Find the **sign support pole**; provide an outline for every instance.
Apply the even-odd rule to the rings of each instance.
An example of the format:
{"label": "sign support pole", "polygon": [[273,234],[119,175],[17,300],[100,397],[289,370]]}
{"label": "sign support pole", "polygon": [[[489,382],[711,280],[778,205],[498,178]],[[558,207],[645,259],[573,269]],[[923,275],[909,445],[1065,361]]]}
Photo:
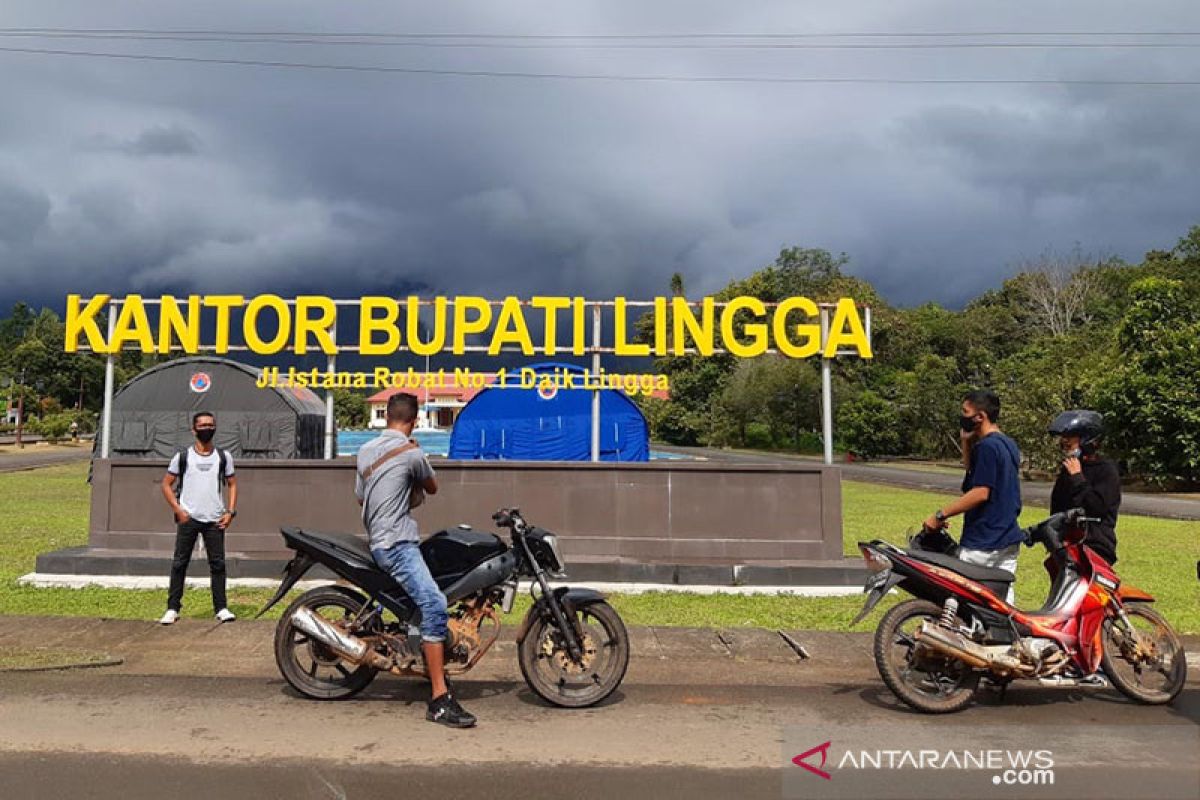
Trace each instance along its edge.
{"label": "sign support pole", "polygon": [[591,461],[600,462],[600,413],[601,397],[599,387],[600,383],[601,357],[600,353],[601,339],[601,307],[598,303],[593,305],[593,328],[592,343],[593,347],[592,364],[592,380],[597,388],[593,390],[591,416]]}
{"label": "sign support pole", "polygon": [[832,409],[831,368],[831,359],[826,357],[824,351],[829,338],[830,330],[829,311],[827,307],[821,306],[820,313],[821,347],[822,413],[822,434],[824,454],[824,464],[833,465],[833,432]]}
{"label": "sign support pole", "polygon": [[[334,456],[335,442],[334,421],[335,423],[333,385],[336,372],[336,355],[329,354],[327,364],[327,371],[330,385],[326,392],[325,403],[325,425],[324,448],[324,460],[332,460]],[[336,351],[337,335],[336,321],[331,327],[331,335]]]}
{"label": "sign support pole", "polygon": [[[101,428],[101,448],[100,457],[107,460],[110,456],[111,446],[111,420],[114,391],[114,378],[115,358],[113,353],[109,352],[106,357],[104,379],[104,393]],[[114,301],[108,312],[107,327],[107,342],[112,344],[115,328],[117,303]]]}

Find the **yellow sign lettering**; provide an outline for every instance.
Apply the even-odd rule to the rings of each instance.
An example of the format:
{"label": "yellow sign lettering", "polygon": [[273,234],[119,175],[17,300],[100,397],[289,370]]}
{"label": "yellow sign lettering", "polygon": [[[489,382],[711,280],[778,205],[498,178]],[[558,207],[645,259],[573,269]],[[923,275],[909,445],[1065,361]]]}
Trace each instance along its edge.
{"label": "yellow sign lettering", "polygon": [[65,352],[78,352],[79,338],[82,333],[86,338],[90,349],[98,353],[111,353],[110,343],[105,342],[96,321],[96,317],[112,297],[106,294],[96,295],[90,298],[84,307],[80,309],[81,295],[71,294],[67,296],[65,330]]}
{"label": "yellow sign lettering", "polygon": [[631,356],[650,356],[650,345],[645,343],[627,343],[626,298],[617,296],[614,303],[614,322],[615,330],[614,335],[615,341],[614,348],[616,355]]}
{"label": "yellow sign lettering", "polygon": [[419,298],[411,295],[408,299],[408,306],[406,314],[407,332],[410,349],[417,355],[434,355],[443,351],[445,346],[447,300],[443,297],[436,297],[433,304],[434,314],[433,326],[428,341],[423,342],[420,337],[420,318],[419,314],[420,302]]}
{"label": "yellow sign lettering", "polygon": [[865,331],[855,303],[851,298],[842,298],[837,303],[823,354],[824,358],[833,358],[843,344],[852,346],[862,358],[871,359],[873,355],[870,342]]}
{"label": "yellow sign lettering", "polygon": [[713,339],[714,335],[714,301],[710,296],[701,300],[701,319],[697,320],[688,301],[682,297],[672,297],[673,341],[672,354],[683,355],[687,349],[685,331],[692,340],[698,353],[703,356],[711,356],[714,351]]}
{"label": "yellow sign lettering", "polygon": [[[301,356],[308,352],[308,342],[310,335],[315,338],[322,352],[328,355],[336,355],[337,348],[331,335],[331,330],[335,323],[337,310],[334,302],[330,298],[315,296],[301,296],[296,298],[296,311],[294,351]],[[317,316],[311,316],[313,311],[319,312]]]}
{"label": "yellow sign lettering", "polygon": [[721,319],[721,335],[726,349],[734,356],[748,358],[762,355],[767,348],[768,342],[767,324],[760,322],[745,322],[742,326],[742,332],[751,339],[750,343],[744,343],[738,339],[735,323],[738,322],[737,313],[743,309],[751,312],[757,319],[766,315],[765,304],[756,297],[739,296],[730,300],[722,310]]}
{"label": "yellow sign lettering", "polygon": [[520,347],[522,353],[526,355],[534,355],[534,350],[530,335],[524,319],[519,299],[512,297],[507,297],[503,302],[497,319],[496,328],[488,349],[488,355],[498,355],[505,344],[515,344]]}
{"label": "yellow sign lettering", "polygon": [[216,317],[214,349],[217,354],[228,354],[231,310],[245,305],[245,298],[240,295],[211,295],[205,297],[203,302],[204,306],[216,309]]}
{"label": "yellow sign lettering", "polygon": [[187,298],[187,311],[186,316],[181,310],[177,299],[170,295],[161,297],[159,315],[159,332],[157,352],[164,355],[171,352],[173,339],[178,342],[180,348],[186,353],[192,354],[200,352],[200,297],[192,295]]}
{"label": "yellow sign lettering", "polygon": [[[479,297],[468,296],[456,298],[454,306],[454,334],[452,352],[457,355],[462,355],[465,351],[467,336],[482,333],[490,326],[492,314],[490,305],[486,299]],[[468,317],[473,310],[476,316],[473,320]]]}
{"label": "yellow sign lettering", "polygon": [[556,335],[557,331],[557,311],[570,308],[571,302],[570,298],[534,296],[530,302],[531,307],[544,310],[544,346],[543,351],[546,356],[555,355],[557,351]]}
{"label": "yellow sign lettering", "polygon": [[780,302],[776,307],[772,322],[776,349],[786,356],[793,358],[805,358],[816,354],[820,347],[820,327],[818,323],[795,324],[794,330],[800,342],[792,339],[788,324],[788,316],[794,311],[800,311],[810,318],[817,316],[819,312],[817,305],[810,299],[803,297],[793,297]]}
{"label": "yellow sign lettering", "polygon": [[[261,354],[274,354],[280,352],[286,345],[290,337],[291,321],[291,309],[280,296],[267,294],[254,297],[247,305],[243,320],[243,334],[246,344],[253,352]],[[259,334],[259,315],[266,309],[274,310],[276,317],[276,329],[274,338],[265,341]]]}
{"label": "yellow sign lettering", "polygon": [[151,353],[155,351],[152,331],[142,299],[139,295],[127,295],[120,305],[120,309],[109,345],[113,352],[119,351],[123,348],[126,341],[135,342],[143,353]]}
{"label": "yellow sign lettering", "polygon": [[[399,313],[399,307],[395,300],[387,297],[365,296],[360,299],[359,352],[364,355],[391,355],[400,347],[400,333],[395,323]],[[383,342],[376,343],[374,334],[381,331],[385,337]],[[382,318],[376,314],[380,311],[384,312]]]}

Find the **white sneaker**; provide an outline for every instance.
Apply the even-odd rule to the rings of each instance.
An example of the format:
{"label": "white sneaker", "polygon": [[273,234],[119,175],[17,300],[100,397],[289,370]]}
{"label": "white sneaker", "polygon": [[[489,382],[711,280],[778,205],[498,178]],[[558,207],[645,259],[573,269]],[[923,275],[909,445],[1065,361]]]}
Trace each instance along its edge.
{"label": "white sneaker", "polygon": [[175,623],[179,618],[179,612],[169,608],[164,615],[159,619],[159,624],[164,625],[170,625]]}
{"label": "white sneaker", "polygon": [[236,620],[236,615],[227,608],[221,608],[216,614],[216,619],[221,622],[228,622]]}

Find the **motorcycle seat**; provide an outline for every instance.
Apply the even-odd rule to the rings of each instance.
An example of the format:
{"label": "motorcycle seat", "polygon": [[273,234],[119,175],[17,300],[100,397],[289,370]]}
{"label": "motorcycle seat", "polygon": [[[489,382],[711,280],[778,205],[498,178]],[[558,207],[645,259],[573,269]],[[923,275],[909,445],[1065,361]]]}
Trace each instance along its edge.
{"label": "motorcycle seat", "polygon": [[322,532],[314,536],[337,545],[339,548],[358,556],[370,563],[374,564],[374,559],[370,551],[367,540],[361,536],[345,533]]}
{"label": "motorcycle seat", "polygon": [[906,549],[905,553],[915,559],[951,570],[971,580],[981,582],[1012,583],[1015,579],[1015,574],[1006,570],[981,566],[969,563],[953,556],[915,549]]}

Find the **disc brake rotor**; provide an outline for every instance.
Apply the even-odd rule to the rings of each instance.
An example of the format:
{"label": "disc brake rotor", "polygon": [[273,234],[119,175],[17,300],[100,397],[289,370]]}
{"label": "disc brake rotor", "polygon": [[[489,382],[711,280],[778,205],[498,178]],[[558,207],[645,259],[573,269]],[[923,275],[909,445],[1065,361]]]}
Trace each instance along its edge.
{"label": "disc brake rotor", "polygon": [[590,668],[597,654],[597,649],[595,641],[590,632],[585,632],[582,637],[581,644],[581,660],[577,662],[571,659],[566,647],[557,632],[548,632],[542,641],[541,650],[543,655],[550,659],[561,672],[573,675],[578,675]]}

